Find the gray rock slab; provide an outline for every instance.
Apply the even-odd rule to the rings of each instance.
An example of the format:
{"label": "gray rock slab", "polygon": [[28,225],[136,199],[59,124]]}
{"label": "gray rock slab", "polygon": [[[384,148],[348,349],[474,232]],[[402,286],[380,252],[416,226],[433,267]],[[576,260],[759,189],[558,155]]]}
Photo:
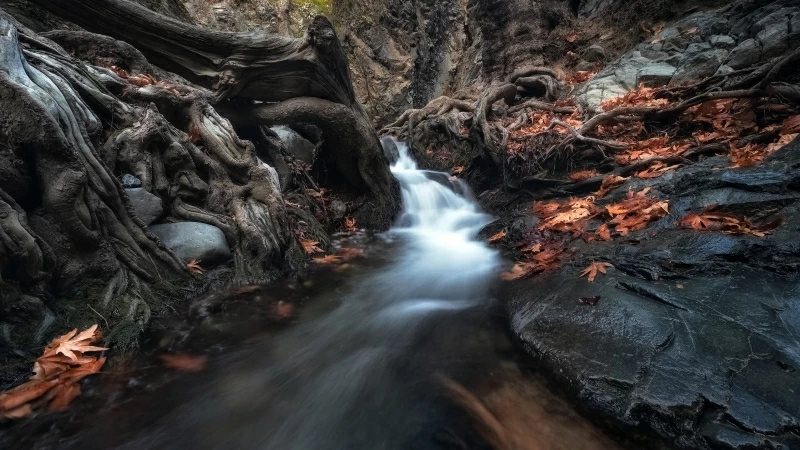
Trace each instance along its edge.
{"label": "gray rock slab", "polygon": [[278,126],[272,128],[286,147],[289,154],[309,164],[313,163],[314,144],[303,137],[289,127],[282,126]]}
{"label": "gray rock slab", "polygon": [[671,80],[676,71],[675,67],[666,63],[657,62],[645,66],[639,69],[637,73],[637,84],[643,84],[649,87],[659,87],[668,84]]}
{"label": "gray rock slab", "polygon": [[142,186],[141,180],[135,176],[131,174],[124,174],[121,179],[121,183],[124,188],[129,189],[134,188],[138,188]]}
{"label": "gray rock slab", "polygon": [[179,222],[167,224],[154,225],[149,228],[164,244],[173,249],[179,258],[186,262],[196,259],[205,264],[221,263],[230,259],[232,255],[230,248],[223,232],[217,227],[207,224],[196,222]]}
{"label": "gray rock slab", "polygon": [[149,192],[142,188],[125,189],[130,200],[135,213],[146,225],[150,225],[161,217],[163,210],[163,206],[161,198]]}

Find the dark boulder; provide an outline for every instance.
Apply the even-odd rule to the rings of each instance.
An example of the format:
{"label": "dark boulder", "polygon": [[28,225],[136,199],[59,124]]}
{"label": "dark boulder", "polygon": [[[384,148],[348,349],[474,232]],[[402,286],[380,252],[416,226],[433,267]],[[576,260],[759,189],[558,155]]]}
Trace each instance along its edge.
{"label": "dark boulder", "polygon": [[[659,196],[670,200],[670,214],[647,229],[610,242],[576,243],[576,259],[550,275],[508,283],[507,294],[512,329],[524,349],[573,395],[596,412],[616,419],[619,424],[650,430],[684,448],[800,448],[800,276],[800,140],[795,140],[758,166],[745,169],[729,169],[727,158],[711,158],[655,180],[629,180],[633,190],[648,186]],[[724,210],[754,218],[783,217],[784,223],[767,237],[741,236],[676,229],[675,222],[691,210],[696,212],[714,203]],[[578,275],[592,261],[610,261],[615,267],[591,283]],[[578,299],[599,296],[595,307]]]}
{"label": "dark boulder", "polygon": [[127,194],[136,215],[143,221],[145,225],[149,225],[159,219],[163,212],[163,206],[161,198],[149,192],[142,188],[134,188],[132,189],[126,189]]}
{"label": "dark boulder", "polygon": [[180,259],[186,262],[198,259],[204,266],[227,261],[231,258],[231,250],[223,232],[215,226],[196,222],[180,222],[167,224],[150,226],[150,231],[158,237],[162,242],[173,250]]}
{"label": "dark boulder", "polygon": [[294,157],[309,164],[313,164],[315,145],[290,128],[285,126],[278,126],[272,128],[282,142],[285,146],[288,153]]}

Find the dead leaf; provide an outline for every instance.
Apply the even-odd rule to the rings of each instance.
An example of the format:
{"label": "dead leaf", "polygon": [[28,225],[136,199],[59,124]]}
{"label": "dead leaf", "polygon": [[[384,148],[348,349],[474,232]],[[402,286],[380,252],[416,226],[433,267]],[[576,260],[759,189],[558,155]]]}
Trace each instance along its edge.
{"label": "dead leaf", "polygon": [[604,241],[608,241],[612,239],[611,234],[611,232],[607,224],[603,224],[595,231],[595,236],[599,239]]}
{"label": "dead leaf", "polygon": [[6,411],[16,409],[25,404],[42,396],[59,383],[58,380],[32,380],[3,393],[0,396],[0,416]]}
{"label": "dead leaf", "polygon": [[103,337],[96,324],[80,333],[75,329],[55,339],[45,347],[43,355],[34,362],[33,374],[30,381],[0,394],[0,420],[24,417],[32,413],[34,408],[46,405],[52,411],[63,410],[80,392],[80,387],[77,383],[84,377],[98,372],[105,362],[105,358],[98,358],[86,355],[84,353],[107,350],[106,348],[91,345]]}
{"label": "dead leaf", "polygon": [[318,264],[337,264],[343,262],[341,257],[334,255],[327,255],[325,256],[312,259],[312,262]]}
{"label": "dead leaf", "polygon": [[780,132],[781,135],[786,135],[800,133],[800,114],[794,115],[787,118],[782,122]]}
{"label": "dead leaf", "polygon": [[528,264],[519,263],[514,265],[510,271],[505,272],[501,273],[500,278],[507,281],[519,279],[524,277],[529,274],[528,268]]}
{"label": "dead leaf", "polygon": [[356,219],[351,217],[345,217],[344,222],[345,228],[349,231],[355,231],[356,229]]}
{"label": "dead leaf", "polygon": [[103,351],[108,349],[103,347],[96,347],[89,344],[99,339],[95,335],[98,326],[96,324],[76,336],[77,328],[68,333],[56,339],[47,346],[43,356],[45,357],[58,354],[62,354],[74,362],[78,362],[78,358],[75,353],[82,353],[96,351]]}
{"label": "dead leaf", "polygon": [[758,226],[753,225],[746,218],[727,213],[714,211],[715,206],[713,205],[698,214],[694,213],[688,214],[677,222],[678,227],[698,231],[716,231],[733,235],[750,235],[759,237],[763,237],[769,234],[775,229],[782,224],[784,218],[778,218]]}
{"label": "dead leaf", "polygon": [[592,262],[588,267],[581,272],[580,277],[588,276],[588,282],[593,282],[599,273],[606,274],[607,272],[606,268],[614,266],[610,263],[604,262]]}
{"label": "dead leaf", "polygon": [[598,175],[597,171],[593,169],[589,170],[584,170],[573,173],[569,175],[570,180],[578,182],[583,181]]}
{"label": "dead leaf", "polygon": [[196,259],[192,259],[186,266],[189,271],[194,274],[201,275],[204,273],[204,269],[199,265],[201,261]]}
{"label": "dead leaf", "polygon": [[571,43],[575,42],[577,38],[577,34],[575,32],[571,32],[565,37],[566,41]]}
{"label": "dead leaf", "polygon": [[336,253],[339,258],[344,262],[350,261],[354,259],[363,255],[363,250],[355,248],[340,248]]}
{"label": "dead leaf", "polygon": [[594,296],[592,297],[580,297],[579,300],[582,303],[591,306],[596,306],[599,301],[601,297],[599,296]]}
{"label": "dead leaf", "polygon": [[324,251],[318,246],[321,242],[300,238],[300,242],[306,254],[311,255],[317,253],[323,253]]}
{"label": "dead leaf", "polygon": [[64,411],[68,406],[76,397],[80,395],[81,391],[80,385],[76,382],[66,384],[60,384],[54,387],[51,393],[55,393],[48,409],[52,412]]}
{"label": "dead leaf", "polygon": [[599,198],[601,198],[608,194],[609,192],[622,184],[630,178],[612,175],[607,175],[603,180],[600,189],[594,194]]}
{"label": "dead leaf", "polygon": [[502,239],[506,236],[506,234],[505,230],[501,230],[501,231],[491,236],[488,241],[489,243],[493,243]]}
{"label": "dead leaf", "polygon": [[295,305],[289,302],[283,300],[279,300],[275,305],[275,315],[280,318],[286,318],[294,316],[295,312]]}
{"label": "dead leaf", "polygon": [[206,356],[198,356],[182,353],[174,353],[172,354],[162,354],[158,356],[164,366],[168,368],[180,371],[194,373],[201,372],[206,369],[208,360]]}

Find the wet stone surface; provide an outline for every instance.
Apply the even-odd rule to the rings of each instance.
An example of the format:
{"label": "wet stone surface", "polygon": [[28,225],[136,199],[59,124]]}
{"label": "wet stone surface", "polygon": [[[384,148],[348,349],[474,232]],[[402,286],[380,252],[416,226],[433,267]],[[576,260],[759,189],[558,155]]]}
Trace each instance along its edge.
{"label": "wet stone surface", "polygon": [[[576,243],[576,258],[551,275],[509,283],[507,295],[512,329],[520,344],[575,396],[598,413],[615,418],[620,423],[648,429],[680,446],[695,448],[800,448],[800,207],[800,140],[796,140],[754,168],[730,169],[726,158],[712,158],[653,180],[629,180],[612,197],[649,186],[657,197],[670,200],[670,215],[639,232],[608,242]],[[783,217],[784,223],[766,238],[676,229],[675,222],[691,211],[697,212],[714,203],[723,210],[755,218]],[[609,261],[615,267],[591,283],[577,274],[592,261]],[[593,306],[578,299],[598,296],[602,299]]]}

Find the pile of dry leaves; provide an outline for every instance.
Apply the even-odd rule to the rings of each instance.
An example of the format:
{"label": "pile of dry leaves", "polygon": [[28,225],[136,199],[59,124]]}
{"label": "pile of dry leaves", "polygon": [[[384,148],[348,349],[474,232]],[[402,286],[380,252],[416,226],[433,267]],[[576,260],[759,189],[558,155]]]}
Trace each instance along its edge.
{"label": "pile of dry leaves", "polygon": [[92,345],[103,337],[96,324],[81,333],[76,329],[52,341],[45,349],[43,355],[36,360],[33,367],[33,375],[28,382],[0,394],[0,420],[20,418],[30,415],[34,410],[45,407],[50,411],[60,411],[66,408],[81,392],[79,381],[85,377],[97,373],[103,366],[107,358],[86,355],[89,353],[100,352],[108,349]]}

